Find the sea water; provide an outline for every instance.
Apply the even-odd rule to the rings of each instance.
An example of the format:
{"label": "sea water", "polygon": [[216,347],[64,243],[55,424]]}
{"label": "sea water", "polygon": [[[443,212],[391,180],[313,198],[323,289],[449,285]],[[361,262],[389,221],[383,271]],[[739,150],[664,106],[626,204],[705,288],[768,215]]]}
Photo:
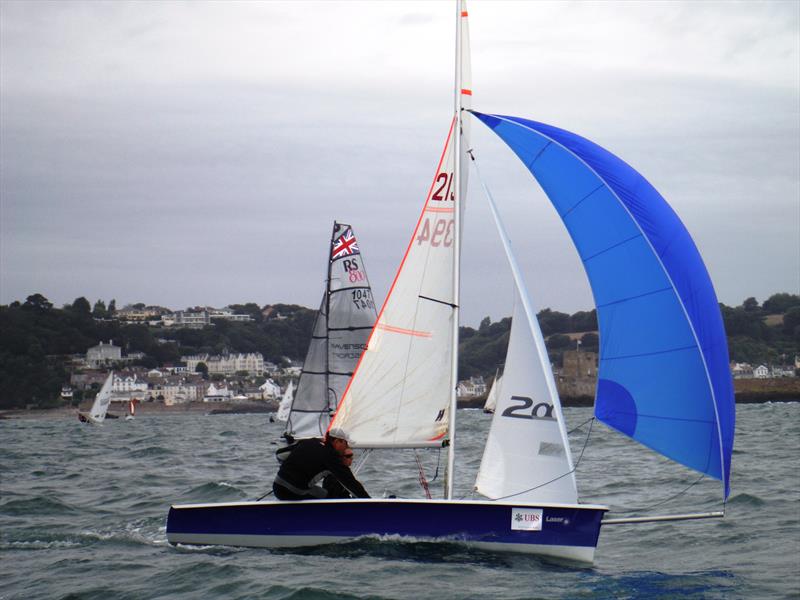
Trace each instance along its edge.
{"label": "sea water", "polygon": [[[165,519],[170,503],[254,500],[268,491],[277,466],[273,454],[282,426],[261,415],[137,417],[134,421],[107,421],[101,428],[59,419],[0,421],[0,599],[273,598],[277,599],[328,598],[800,598],[800,402],[738,406],[731,492],[724,519],[603,527],[594,566],[557,563],[530,556],[476,551],[454,544],[366,539],[316,548],[289,550],[170,546],[165,539]],[[665,460],[591,420],[591,409],[565,409],[582,501],[609,504],[617,516],[721,510],[721,484]],[[370,454],[358,475],[374,496],[422,497],[414,451],[380,452]],[[458,411],[457,496],[469,498],[491,417],[478,411]],[[445,453],[426,451],[419,454],[433,495],[441,495]]]}

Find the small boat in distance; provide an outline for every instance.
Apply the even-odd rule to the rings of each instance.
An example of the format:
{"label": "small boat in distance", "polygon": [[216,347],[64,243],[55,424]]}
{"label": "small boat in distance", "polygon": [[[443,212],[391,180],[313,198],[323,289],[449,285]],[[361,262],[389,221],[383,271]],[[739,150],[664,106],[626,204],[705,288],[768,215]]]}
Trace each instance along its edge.
{"label": "small boat in distance", "polygon": [[502,376],[499,375],[499,370],[497,370],[488,394],[483,408],[483,412],[489,414],[494,413],[496,406],[500,388],[502,381]]}
{"label": "small boat in distance", "polygon": [[96,425],[101,425],[106,418],[108,409],[110,404],[111,390],[113,384],[114,372],[111,371],[100,390],[98,392],[89,413],[78,412],[78,418],[80,422]]}
{"label": "small boat in distance", "polygon": [[276,420],[282,422],[287,422],[291,410],[293,399],[294,381],[290,380],[282,396],[275,419]]}
{"label": "small boat in distance", "polygon": [[125,420],[128,421],[133,420],[135,417],[136,406],[140,401],[136,398],[132,398],[127,405],[127,412],[125,416]]}

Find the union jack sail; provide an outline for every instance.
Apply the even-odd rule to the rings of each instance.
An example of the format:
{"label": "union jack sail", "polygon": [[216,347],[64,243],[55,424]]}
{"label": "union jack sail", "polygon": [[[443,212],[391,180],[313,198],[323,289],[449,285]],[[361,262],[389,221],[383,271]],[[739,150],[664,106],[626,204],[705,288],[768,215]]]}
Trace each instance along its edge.
{"label": "union jack sail", "polygon": [[355,236],[349,227],[338,239],[334,241],[332,251],[332,259],[335,259],[360,253]]}

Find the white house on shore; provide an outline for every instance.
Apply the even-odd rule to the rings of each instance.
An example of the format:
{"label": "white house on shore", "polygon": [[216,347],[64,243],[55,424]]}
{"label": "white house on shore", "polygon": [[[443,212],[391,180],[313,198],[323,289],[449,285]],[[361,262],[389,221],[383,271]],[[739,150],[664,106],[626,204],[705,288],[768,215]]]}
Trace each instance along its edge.
{"label": "white house on shore", "polygon": [[99,344],[88,349],[86,353],[86,362],[91,366],[95,367],[119,361],[121,360],[121,347],[113,345],[113,340],[108,340],[110,341],[106,344],[101,341]]}
{"label": "white house on shore", "polygon": [[258,353],[243,354],[213,355],[205,354],[186,356],[182,357],[181,361],[186,363],[188,372],[195,372],[196,368],[199,363],[204,363],[208,369],[209,374],[220,374],[228,376],[233,375],[240,371],[245,371],[252,375],[262,375],[264,371],[264,362],[263,355]]}
{"label": "white house on shore", "polygon": [[203,402],[226,402],[231,400],[234,396],[233,392],[226,387],[221,387],[217,388],[212,382],[207,389],[203,398]]}

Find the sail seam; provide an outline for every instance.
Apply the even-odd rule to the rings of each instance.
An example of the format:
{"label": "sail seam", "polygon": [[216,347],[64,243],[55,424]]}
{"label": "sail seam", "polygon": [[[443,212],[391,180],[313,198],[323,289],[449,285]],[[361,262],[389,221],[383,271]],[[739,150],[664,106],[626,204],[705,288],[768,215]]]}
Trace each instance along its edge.
{"label": "sail seam", "polygon": [[697,346],[686,346],[682,347],[678,347],[651,352],[634,354],[611,357],[601,357],[601,360],[605,361],[616,360],[620,360],[665,354],[675,352],[681,352],[687,350],[697,349]]}
{"label": "sail seam", "polygon": [[598,309],[606,308],[618,304],[624,303],[629,301],[638,299],[652,295],[658,294],[667,291],[671,291],[672,288],[666,287],[645,292],[641,294],[624,298],[596,306],[597,310]]}
{"label": "sail seam", "polygon": [[534,165],[542,155],[553,143],[552,141],[548,140],[548,142],[526,166],[530,169],[532,169]]}
{"label": "sail seam", "polygon": [[612,250],[628,243],[636,239],[643,237],[643,234],[639,234],[620,241],[592,255],[581,259],[584,263],[594,259],[601,255],[606,253]]}
{"label": "sail seam", "polygon": [[598,191],[606,187],[605,183],[601,183],[601,184],[582,198],[576,203],[561,215],[562,219],[566,218],[569,214],[579,207],[582,203]]}

